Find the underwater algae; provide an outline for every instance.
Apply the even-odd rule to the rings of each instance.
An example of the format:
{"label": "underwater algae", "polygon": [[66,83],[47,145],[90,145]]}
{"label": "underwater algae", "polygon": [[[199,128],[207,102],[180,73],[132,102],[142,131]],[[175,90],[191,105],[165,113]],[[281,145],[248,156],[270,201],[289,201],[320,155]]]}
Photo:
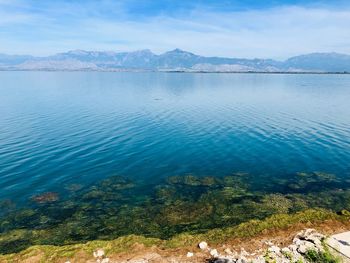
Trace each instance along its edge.
{"label": "underwater algae", "polygon": [[[97,184],[87,187],[73,186],[68,188],[66,194],[42,193],[31,198],[30,205],[18,209],[9,201],[2,201],[3,210],[0,222],[0,254],[18,253],[32,246],[64,246],[84,243],[95,240],[114,240],[131,235],[153,240],[173,247],[180,246],[197,238],[204,237],[212,241],[217,241],[231,237],[245,237],[256,234],[269,227],[283,227],[293,222],[321,220],[329,218],[346,218],[350,209],[350,189],[349,184],[330,174],[315,172],[316,173],[299,173],[290,176],[286,179],[270,180],[258,188],[252,175],[241,173],[218,177],[187,175],[170,177],[152,186],[132,181],[121,176],[113,176],[101,181]],[[335,215],[339,210],[341,215]]]}

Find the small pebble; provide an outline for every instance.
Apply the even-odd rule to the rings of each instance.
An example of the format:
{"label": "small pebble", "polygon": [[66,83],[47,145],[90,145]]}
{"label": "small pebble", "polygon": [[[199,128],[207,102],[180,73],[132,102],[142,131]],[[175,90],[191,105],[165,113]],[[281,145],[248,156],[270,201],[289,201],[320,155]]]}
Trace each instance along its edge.
{"label": "small pebble", "polygon": [[194,255],[194,253],[190,252],[188,252],[187,255],[187,257],[193,257]]}
{"label": "small pebble", "polygon": [[202,241],[203,242],[200,242],[198,246],[199,246],[200,249],[204,250],[208,248],[208,244],[206,242]]}

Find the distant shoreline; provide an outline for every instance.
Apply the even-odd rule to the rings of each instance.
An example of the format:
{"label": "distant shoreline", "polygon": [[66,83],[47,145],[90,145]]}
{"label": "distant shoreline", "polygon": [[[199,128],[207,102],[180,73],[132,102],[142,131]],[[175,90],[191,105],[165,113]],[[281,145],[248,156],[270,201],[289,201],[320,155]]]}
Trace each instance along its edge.
{"label": "distant shoreline", "polygon": [[34,70],[22,69],[0,69],[0,72],[100,72],[123,73],[179,73],[184,73],[217,74],[291,74],[296,75],[300,74],[305,75],[349,75],[350,72],[312,72],[304,71],[300,72],[280,71],[273,72],[267,71],[204,71],[170,70],[152,70],[140,69],[112,70],[108,69],[104,70],[80,69],[74,70],[64,69],[60,70],[56,69],[41,69],[43,70],[38,69]]}

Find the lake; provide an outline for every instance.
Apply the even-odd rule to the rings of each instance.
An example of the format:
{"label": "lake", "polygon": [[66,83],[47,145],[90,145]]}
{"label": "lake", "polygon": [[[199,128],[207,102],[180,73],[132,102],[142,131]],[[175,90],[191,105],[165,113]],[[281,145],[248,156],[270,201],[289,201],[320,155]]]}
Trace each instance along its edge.
{"label": "lake", "polygon": [[[94,217],[95,224],[89,233],[76,233],[63,237],[57,242],[111,238],[130,233],[167,237],[182,231],[200,231],[237,223],[253,218],[262,218],[276,212],[293,212],[309,207],[346,208],[347,202],[340,202],[348,193],[350,178],[350,75],[292,74],[228,74],[73,72],[0,72],[0,200],[3,204],[2,217],[11,223],[1,228],[2,233],[16,228],[35,229],[56,229],[68,222],[85,222],[79,227],[89,225]],[[260,205],[275,202],[288,203],[283,211],[272,211],[273,207],[261,209]],[[343,194],[330,201],[315,203],[315,196],[335,196],[340,190]],[[111,219],[119,222],[108,229],[102,227]],[[21,220],[12,218],[14,213],[28,212]],[[296,207],[296,198],[307,203]],[[218,201],[228,205],[219,209]],[[154,215],[165,217],[161,222]],[[301,195],[311,197],[309,202]],[[165,218],[172,212],[178,214]]]}

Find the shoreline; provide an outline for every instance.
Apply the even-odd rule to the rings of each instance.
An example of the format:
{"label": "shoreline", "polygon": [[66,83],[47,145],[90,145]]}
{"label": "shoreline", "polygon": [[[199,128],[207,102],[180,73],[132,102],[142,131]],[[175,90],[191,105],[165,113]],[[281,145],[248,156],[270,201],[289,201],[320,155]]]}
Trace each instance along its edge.
{"label": "shoreline", "polygon": [[346,211],[338,214],[325,209],[312,209],[292,214],[282,214],[274,215],[263,220],[251,220],[233,227],[209,230],[207,233],[193,235],[189,233],[185,233],[179,234],[170,239],[166,240],[133,235],[125,236],[109,241],[96,240],[85,243],[66,245],[62,246],[44,245],[38,245],[32,246],[18,253],[10,254],[0,255],[0,262],[25,262],[29,263],[40,262],[97,262],[92,253],[102,248],[110,262],[207,262],[214,256],[200,250],[197,245],[203,240],[214,247],[221,253],[228,248],[232,250],[238,251],[243,249],[249,253],[259,250],[263,253],[268,249],[268,242],[281,246],[286,246],[290,244],[296,234],[302,230],[308,228],[313,228],[325,235],[343,232],[350,229],[350,213]]}
{"label": "shoreline", "polygon": [[28,69],[0,69],[0,72],[98,72],[121,73],[183,73],[192,74],[190,73],[197,74],[264,74],[299,75],[350,75],[350,72],[336,72],[308,71],[295,72],[285,71],[242,71],[208,71],[174,70],[158,70],[136,69],[123,69],[119,70],[103,69],[75,69],[77,70],[71,69],[32,69],[34,70]]}

